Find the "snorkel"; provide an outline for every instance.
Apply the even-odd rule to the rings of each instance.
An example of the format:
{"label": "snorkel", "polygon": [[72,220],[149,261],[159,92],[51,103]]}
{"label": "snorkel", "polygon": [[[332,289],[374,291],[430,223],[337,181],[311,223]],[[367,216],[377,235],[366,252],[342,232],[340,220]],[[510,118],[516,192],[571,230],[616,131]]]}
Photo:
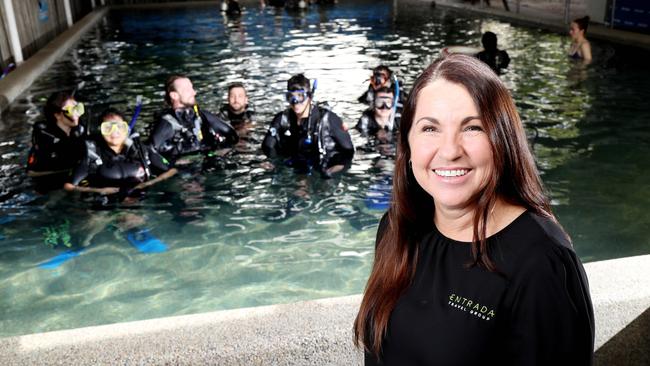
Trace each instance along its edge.
{"label": "snorkel", "polygon": [[131,119],[129,123],[129,135],[131,135],[138,117],[141,111],[142,105],[142,95],[138,95],[136,98],[136,106],[134,112],[134,114]]}
{"label": "snorkel", "polygon": [[394,122],[396,114],[397,105],[399,100],[400,92],[399,83],[397,78],[395,74],[394,76],[395,88],[395,95],[393,103],[393,107],[390,120],[390,126],[391,130],[392,130],[394,126]]}
{"label": "snorkel", "polygon": [[138,95],[136,98],[136,106],[132,117],[129,123],[128,137],[133,140],[140,159],[145,173],[145,179],[148,180],[151,174],[148,164],[146,162],[145,156],[142,145],[139,140],[139,134],[133,132],[137,119],[141,111],[142,107],[142,95]]}
{"label": "snorkel", "polygon": [[308,121],[308,135],[305,141],[306,144],[310,144],[312,143],[311,134],[311,115],[313,107],[311,106],[314,104],[314,100],[315,92],[317,88],[317,79],[314,79],[314,81],[312,87],[310,99],[311,99],[309,107],[310,109],[307,117]]}
{"label": "snorkel", "polygon": [[7,67],[3,69],[2,74],[0,77],[0,79],[1,79],[8,75],[8,73],[12,71],[17,66],[13,63],[10,63]]}

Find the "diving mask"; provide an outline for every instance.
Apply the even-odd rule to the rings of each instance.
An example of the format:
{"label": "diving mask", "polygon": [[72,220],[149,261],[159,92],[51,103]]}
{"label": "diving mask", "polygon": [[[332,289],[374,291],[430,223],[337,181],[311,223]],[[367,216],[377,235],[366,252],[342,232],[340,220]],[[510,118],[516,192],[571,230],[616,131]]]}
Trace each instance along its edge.
{"label": "diving mask", "polygon": [[372,85],[373,89],[377,89],[384,86],[387,86],[389,80],[389,76],[386,73],[382,72],[374,72],[370,79],[370,84]]}
{"label": "diving mask", "polygon": [[61,111],[66,117],[71,118],[76,115],[77,117],[81,117],[85,112],[85,108],[83,103],[78,103],[74,105],[69,105],[61,108]]}
{"label": "diving mask", "polygon": [[376,97],[374,100],[374,105],[375,109],[391,109],[393,106],[393,102],[394,104],[393,98],[389,97]]}
{"label": "diving mask", "polygon": [[286,92],[286,99],[289,104],[294,105],[303,103],[304,101],[310,97],[311,97],[311,93],[310,92],[303,89],[298,89],[300,90],[290,90]]}
{"label": "diving mask", "polygon": [[115,130],[125,135],[128,131],[128,125],[125,121],[117,120],[106,120],[101,123],[100,128],[102,135],[107,136],[111,135]]}

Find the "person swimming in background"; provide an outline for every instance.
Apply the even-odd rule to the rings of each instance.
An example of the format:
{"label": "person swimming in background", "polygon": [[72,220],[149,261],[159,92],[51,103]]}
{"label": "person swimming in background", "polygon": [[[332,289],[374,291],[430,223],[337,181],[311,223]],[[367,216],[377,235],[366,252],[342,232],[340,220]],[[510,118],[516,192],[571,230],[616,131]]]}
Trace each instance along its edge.
{"label": "person swimming in background", "polygon": [[[395,92],[393,88],[382,87],[374,92],[374,101],[372,106],[364,111],[362,115],[359,119],[355,127],[362,135],[378,135],[381,131],[388,133],[398,130],[400,115],[401,111],[395,109],[394,103]],[[392,114],[395,110],[395,115]]]}
{"label": "person swimming in background", "polygon": [[110,108],[102,113],[100,129],[102,138],[86,139],[86,149],[82,159],[75,168],[69,180],[64,186],[65,190],[72,191],[98,193],[104,195],[117,193],[122,189],[142,189],[172,176],[176,173],[176,169],[170,169],[168,162],[153,149],[143,144],[137,139],[132,139],[129,135],[129,127],[123,116],[119,111]]}
{"label": "person swimming in background", "polygon": [[219,110],[218,117],[227,122],[236,129],[239,126],[251,122],[254,111],[249,108],[249,101],[246,89],[242,82],[233,82],[228,87],[228,103],[223,105]]}
{"label": "person swimming in background", "polygon": [[498,75],[501,74],[501,69],[507,68],[510,62],[510,58],[508,54],[505,50],[499,50],[497,46],[497,36],[494,32],[486,31],[482,37],[482,43],[484,50],[480,52],[476,55],[477,58],[485,63],[493,69]]}
{"label": "person swimming in background", "polygon": [[592,55],[590,42],[586,39],[586,34],[590,19],[589,15],[584,17],[575,19],[571,22],[569,33],[572,40],[572,43],[568,53],[572,59],[581,60],[585,64],[591,63],[592,59]]}
{"label": "person swimming in background", "polygon": [[83,137],[85,130],[83,126],[79,124],[79,119],[85,112],[84,105],[76,101],[71,92],[55,92],[48,98],[44,109],[45,121],[36,123],[33,128],[32,139],[32,146],[28,155],[27,168],[27,175],[33,178],[37,191],[46,192],[55,189],[61,189],[67,180],[70,173],[83,154],[84,146]]}
{"label": "person swimming in background", "polygon": [[[375,91],[381,88],[394,88],[393,71],[388,67],[384,65],[379,65],[372,70],[372,74],[369,80],[368,89],[358,98],[358,102],[361,103],[371,105],[374,103],[374,95]],[[400,82],[401,91],[398,103],[399,108],[406,100],[407,95],[403,90],[403,83]]]}

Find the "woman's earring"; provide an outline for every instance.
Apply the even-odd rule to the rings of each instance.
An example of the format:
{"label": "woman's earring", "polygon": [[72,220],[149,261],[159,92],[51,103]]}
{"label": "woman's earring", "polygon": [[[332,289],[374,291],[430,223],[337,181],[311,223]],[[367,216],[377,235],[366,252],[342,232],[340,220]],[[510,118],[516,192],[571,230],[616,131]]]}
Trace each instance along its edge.
{"label": "woman's earring", "polygon": [[413,160],[409,159],[409,167],[412,171],[412,161]]}

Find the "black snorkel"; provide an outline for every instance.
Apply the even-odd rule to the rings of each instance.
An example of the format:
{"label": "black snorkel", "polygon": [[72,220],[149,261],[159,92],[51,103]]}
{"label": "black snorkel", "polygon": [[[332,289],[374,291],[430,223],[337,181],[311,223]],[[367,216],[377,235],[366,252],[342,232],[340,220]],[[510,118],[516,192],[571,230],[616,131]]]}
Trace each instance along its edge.
{"label": "black snorkel", "polygon": [[313,86],[312,84],[312,89],[310,92],[309,98],[310,98],[309,112],[307,117],[308,121],[308,125],[307,127],[308,133],[307,137],[305,141],[306,144],[311,145],[312,141],[311,136],[312,133],[311,128],[311,116],[313,107],[315,104],[314,98],[316,89],[317,89],[317,79],[314,79]]}

